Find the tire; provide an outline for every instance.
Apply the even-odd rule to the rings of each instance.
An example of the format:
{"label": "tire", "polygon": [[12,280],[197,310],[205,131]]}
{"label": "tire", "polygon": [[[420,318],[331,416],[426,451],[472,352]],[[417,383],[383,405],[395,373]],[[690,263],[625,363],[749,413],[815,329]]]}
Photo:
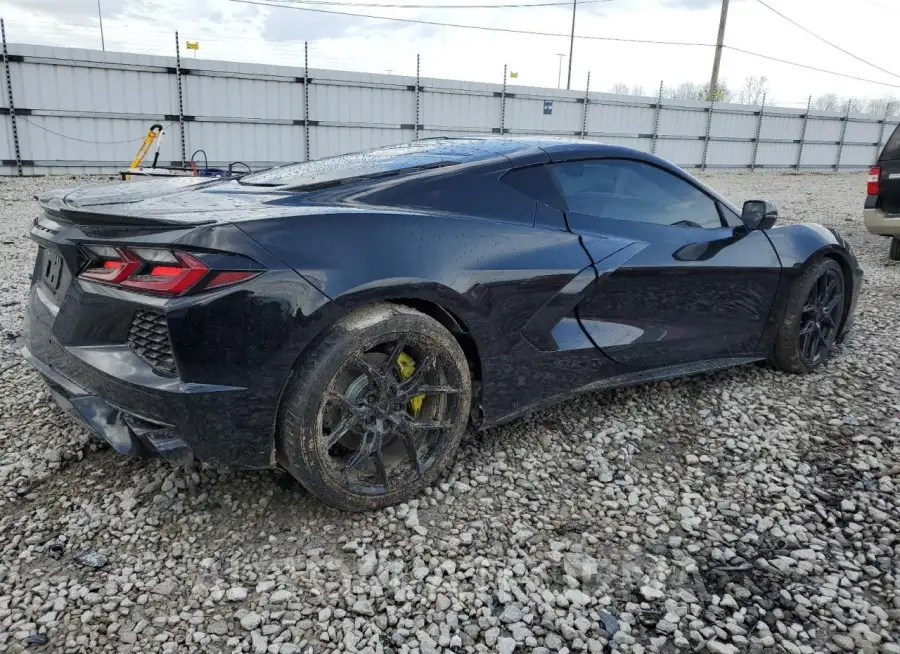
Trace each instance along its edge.
{"label": "tire", "polygon": [[278,461],[312,494],[332,506],[351,511],[373,510],[409,500],[431,485],[452,462],[468,422],[471,400],[471,381],[466,357],[454,337],[433,318],[402,305],[381,304],[356,311],[329,328],[305,357],[286,390],[279,415],[278,436]]}
{"label": "tire", "polygon": [[889,259],[892,261],[900,261],[900,238],[896,237],[891,237],[891,242],[889,252]]}
{"label": "tire", "polygon": [[844,318],[846,285],[840,265],[832,259],[822,259],[809,266],[796,282],[787,303],[782,323],[776,338],[772,362],[779,369],[794,373],[809,373],[823,364],[832,350]]}

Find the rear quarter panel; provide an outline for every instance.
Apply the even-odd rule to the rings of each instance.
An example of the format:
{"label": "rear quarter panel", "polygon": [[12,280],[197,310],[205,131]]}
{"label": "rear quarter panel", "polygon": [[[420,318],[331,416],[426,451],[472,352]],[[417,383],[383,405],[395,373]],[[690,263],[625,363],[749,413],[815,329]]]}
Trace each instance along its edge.
{"label": "rear quarter panel", "polygon": [[823,257],[832,257],[840,263],[844,272],[846,286],[849,291],[845,308],[845,320],[840,332],[845,333],[852,326],[853,316],[860,292],[863,273],[847,241],[836,231],[819,224],[803,223],[773,227],[765,232],[776,251],[781,263],[783,272],[775,305],[766,329],[764,340],[770,348],[775,338],[778,328],[782,323],[787,301],[796,281],[807,267]]}
{"label": "rear quarter panel", "polygon": [[[346,311],[384,300],[425,300],[440,305],[462,323],[474,342],[480,364],[482,424],[488,425],[531,409],[554,397],[561,397],[609,373],[611,362],[576,329],[570,340],[560,345],[552,332],[562,319],[574,326],[571,312],[578,299],[567,292],[583,278],[594,279],[596,273],[577,236],[562,229],[436,212],[375,211],[326,215],[311,215],[264,224],[256,221],[242,225],[254,239],[277,255]],[[595,246],[609,256],[628,243],[612,237]]]}
{"label": "rear quarter panel", "polygon": [[454,314],[470,329],[482,358],[501,355],[520,346],[519,328],[572,278],[590,264],[575,234],[523,224],[438,213],[372,211],[304,216],[273,221],[255,221],[240,225],[250,236],[289,265],[345,310],[384,299],[417,298],[436,302]]}

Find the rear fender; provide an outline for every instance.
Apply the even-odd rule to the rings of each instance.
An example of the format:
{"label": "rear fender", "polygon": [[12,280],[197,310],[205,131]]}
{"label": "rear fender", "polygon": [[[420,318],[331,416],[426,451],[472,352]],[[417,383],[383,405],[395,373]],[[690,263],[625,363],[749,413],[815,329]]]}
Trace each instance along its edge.
{"label": "rear fender", "polygon": [[836,231],[819,224],[803,223],[776,227],[765,231],[779,258],[783,271],[773,310],[766,328],[763,341],[767,351],[772,349],[778,329],[783,321],[788,299],[796,281],[811,264],[825,257],[834,258],[841,266],[844,273],[847,289],[845,303],[844,322],[839,333],[844,334],[852,324],[852,319],[861,286],[862,271],[847,241]]}
{"label": "rear fender", "polygon": [[330,215],[310,215],[273,222],[255,221],[241,224],[241,228],[266,249],[276,255],[346,311],[380,301],[408,298],[434,302],[459,317],[469,328],[482,357],[500,356],[522,345],[521,326],[590,262],[576,234],[518,223],[478,219],[454,214],[430,214],[398,212],[363,212]]}

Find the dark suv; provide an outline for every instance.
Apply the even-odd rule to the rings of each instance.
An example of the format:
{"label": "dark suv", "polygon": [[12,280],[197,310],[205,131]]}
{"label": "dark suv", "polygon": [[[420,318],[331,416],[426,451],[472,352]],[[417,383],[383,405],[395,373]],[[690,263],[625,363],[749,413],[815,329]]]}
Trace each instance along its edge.
{"label": "dark suv", "polygon": [[870,233],[891,237],[889,256],[891,260],[900,261],[900,126],[898,126],[886,144],[875,166],[871,168],[868,180],[864,214],[865,224]]}

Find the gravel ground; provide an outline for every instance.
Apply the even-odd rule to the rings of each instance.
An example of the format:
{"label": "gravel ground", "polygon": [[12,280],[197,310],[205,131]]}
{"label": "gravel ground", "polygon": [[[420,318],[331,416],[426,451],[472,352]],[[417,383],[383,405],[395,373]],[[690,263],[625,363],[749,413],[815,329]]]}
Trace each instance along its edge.
{"label": "gravel ground", "polygon": [[128,460],[90,442],[87,433],[54,406],[38,377],[18,360],[13,339],[19,334],[34,249],[24,235],[37,209],[29,197],[36,189],[73,184],[72,180],[0,180],[0,505],[0,651],[107,652],[485,652],[843,652],[900,653],[900,398],[898,386],[900,315],[900,267],[886,261],[887,241],[867,235],[861,223],[865,175],[712,173],[704,177],[736,201],[763,196],[779,203],[784,221],[814,220],[844,230],[867,272],[855,333],[818,374],[797,377],[754,365],[705,376],[590,395],[466,440],[456,465],[441,485],[410,504],[366,515],[348,515],[326,508],[273,473],[237,473],[201,468],[175,469],[157,460]]}

